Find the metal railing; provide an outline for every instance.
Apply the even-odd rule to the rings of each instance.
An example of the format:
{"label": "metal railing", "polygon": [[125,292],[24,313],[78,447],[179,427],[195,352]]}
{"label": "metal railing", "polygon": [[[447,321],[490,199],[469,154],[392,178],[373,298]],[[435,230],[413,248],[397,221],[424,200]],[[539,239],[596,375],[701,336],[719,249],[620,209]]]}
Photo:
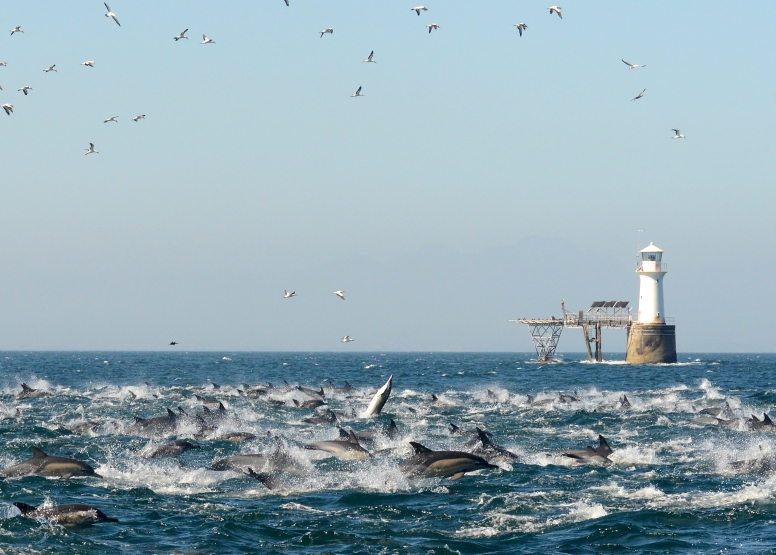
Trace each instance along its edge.
{"label": "metal railing", "polygon": [[[637,271],[654,272],[668,272],[668,264],[664,262],[642,261],[639,265]],[[644,263],[654,264],[654,268],[646,270],[644,268]]]}

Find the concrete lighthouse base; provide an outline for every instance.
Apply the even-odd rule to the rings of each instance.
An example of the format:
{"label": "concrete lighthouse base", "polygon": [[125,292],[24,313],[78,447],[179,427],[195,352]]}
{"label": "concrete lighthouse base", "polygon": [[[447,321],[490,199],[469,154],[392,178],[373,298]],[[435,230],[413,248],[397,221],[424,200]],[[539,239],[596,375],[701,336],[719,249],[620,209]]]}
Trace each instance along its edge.
{"label": "concrete lighthouse base", "polygon": [[626,362],[633,364],[676,363],[677,359],[675,325],[657,324],[645,324],[633,322],[629,327],[628,332],[626,358]]}

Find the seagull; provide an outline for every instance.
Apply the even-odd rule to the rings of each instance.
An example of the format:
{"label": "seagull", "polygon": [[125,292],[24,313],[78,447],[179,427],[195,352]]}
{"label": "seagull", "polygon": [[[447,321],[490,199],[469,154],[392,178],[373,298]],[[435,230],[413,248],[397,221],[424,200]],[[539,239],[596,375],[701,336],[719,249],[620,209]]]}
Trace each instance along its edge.
{"label": "seagull", "polygon": [[361,92],[362,88],[361,85],[356,92],[356,93],[351,95],[351,97],[359,97],[359,96],[363,97],[364,96]]}
{"label": "seagull", "polygon": [[176,42],[181,39],[187,39],[187,41],[189,37],[186,37],[185,34],[188,30],[189,29],[186,29],[178,35],[174,37],[174,39]]}
{"label": "seagull", "polygon": [[18,90],[18,91],[22,91],[25,95],[28,95],[28,90],[33,90],[32,87],[28,86],[24,86],[19,89]]}
{"label": "seagull", "polygon": [[201,44],[206,44],[211,43],[215,44],[215,40],[214,42],[213,40],[208,38],[204,33],[203,35],[203,42],[202,40]]}
{"label": "seagull", "polygon": [[622,60],[629,68],[630,69],[635,69],[641,67],[646,67],[646,64],[642,65],[635,64],[631,64],[624,60],[624,59]]}
{"label": "seagull", "polygon": [[323,35],[328,33],[329,34],[333,34],[333,28],[326,28],[320,32],[320,37],[321,39]]}
{"label": "seagull", "polygon": [[90,147],[86,149],[85,148],[86,152],[85,154],[88,155],[94,153],[100,153],[94,149],[94,144],[92,143],[90,143]]}
{"label": "seagull", "polygon": [[285,0],[285,4],[288,6],[290,6],[289,1],[290,0]]}
{"label": "seagull", "polygon": [[374,51],[372,51],[366,60],[363,60],[363,62],[374,63],[376,63],[375,59],[374,61],[373,59]]}
{"label": "seagull", "polygon": [[11,33],[11,37],[14,33],[21,32],[19,33],[24,33],[20,26],[18,26],[16,27],[10,31]]}
{"label": "seagull", "polygon": [[11,104],[3,104],[2,107],[5,111],[7,115],[11,115],[11,114],[13,111],[13,105]]}
{"label": "seagull", "polygon": [[106,17],[111,17],[120,27],[120,24],[115,13],[113,13],[108,5],[104,1],[104,4],[106,8],[108,13],[105,14]]}
{"label": "seagull", "polygon": [[55,72],[59,71],[55,68],[55,65],[53,65],[43,70],[45,72],[49,72],[53,71]]}
{"label": "seagull", "polygon": [[561,7],[559,6],[551,6],[552,7],[549,7],[550,14],[551,16],[554,11],[562,20]]}
{"label": "seagull", "polygon": [[429,35],[433,29],[437,29],[441,26],[437,25],[439,24],[434,23],[427,25],[427,26],[429,30]]}
{"label": "seagull", "polygon": [[113,122],[117,122],[117,118],[120,116],[114,116],[109,118],[105,120],[104,119],[104,123]]}
{"label": "seagull", "polygon": [[428,9],[424,6],[418,6],[416,7],[411,9],[411,11],[416,11],[417,15],[420,16],[420,12],[423,11],[427,11]]}
{"label": "seagull", "polygon": [[290,292],[290,293],[286,290],[284,290],[284,298],[290,298],[296,296],[297,296],[295,292]]}
{"label": "seagull", "polygon": [[671,138],[676,139],[683,139],[687,137],[679,132],[681,131],[677,129],[676,129],[672,129],[675,133],[675,135]]}
{"label": "seagull", "polygon": [[7,67],[7,62],[0,62],[0,66]]}
{"label": "seagull", "polygon": [[519,30],[520,34],[521,37],[522,35],[523,30],[527,29],[527,25],[524,23],[520,23],[513,25]]}
{"label": "seagull", "polygon": [[646,89],[642,90],[637,96],[630,100],[633,101],[637,100],[641,98],[642,98]]}
{"label": "seagull", "polygon": [[145,119],[145,115],[139,115],[134,117],[131,119],[135,122],[137,122],[141,119]]}
{"label": "seagull", "polygon": [[344,290],[339,290],[332,293],[339,297],[343,300],[345,300],[344,293],[345,293]]}
{"label": "seagull", "polygon": [[171,341],[169,344],[170,346],[174,346],[179,344],[179,343],[175,341]]}
{"label": "seagull", "polygon": [[352,339],[348,334],[341,339],[341,342],[345,343],[354,341],[353,337]]}
{"label": "seagull", "polygon": [[94,67],[95,62],[93,61],[86,61],[81,64],[82,65],[90,67]]}

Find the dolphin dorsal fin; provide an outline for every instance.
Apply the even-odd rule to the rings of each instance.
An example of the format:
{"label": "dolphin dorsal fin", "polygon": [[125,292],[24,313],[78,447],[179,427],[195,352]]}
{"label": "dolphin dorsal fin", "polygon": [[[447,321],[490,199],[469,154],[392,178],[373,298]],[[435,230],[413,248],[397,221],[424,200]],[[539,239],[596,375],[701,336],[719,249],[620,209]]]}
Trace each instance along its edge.
{"label": "dolphin dorsal fin", "polygon": [[491,443],[487,433],[479,428],[480,427],[475,427],[479,439],[483,445],[483,446],[487,446],[492,444]]}
{"label": "dolphin dorsal fin", "polygon": [[174,420],[176,419],[176,415],[171,409],[167,408],[167,411],[168,417],[170,420]]}
{"label": "dolphin dorsal fin", "polygon": [[285,380],[287,379],[283,379],[285,385],[290,386],[290,384]]}
{"label": "dolphin dorsal fin", "polygon": [[21,388],[22,386],[23,391],[34,391],[34,389],[30,387],[25,383],[21,383]]}
{"label": "dolphin dorsal fin", "polygon": [[769,425],[773,425],[773,421],[771,419],[767,414],[768,413],[764,413],[764,416],[762,422]]}
{"label": "dolphin dorsal fin", "polygon": [[204,401],[204,398],[196,394],[195,393],[195,398],[200,401]]}
{"label": "dolphin dorsal fin", "polygon": [[38,448],[33,446],[32,448],[31,446],[31,450],[33,454],[33,458],[44,457],[48,457],[48,455],[44,452]]}
{"label": "dolphin dorsal fin", "polygon": [[349,430],[348,435],[348,441],[353,444],[360,446],[358,439],[355,434],[352,430]]}
{"label": "dolphin dorsal fin", "polygon": [[225,412],[226,410],[222,402],[219,402],[219,409],[217,409],[221,412]]}
{"label": "dolphin dorsal fin", "polygon": [[415,452],[415,454],[426,453],[432,452],[433,451],[424,446],[416,442],[410,442],[410,444],[413,448]]}
{"label": "dolphin dorsal fin", "polygon": [[434,394],[432,394],[432,401],[438,401],[438,397]]}
{"label": "dolphin dorsal fin", "polygon": [[351,386],[348,381],[345,381],[345,383],[344,387],[351,387]]}
{"label": "dolphin dorsal fin", "polygon": [[203,413],[209,414],[211,412],[209,408],[207,406],[203,406]]}
{"label": "dolphin dorsal fin", "polygon": [[338,426],[338,430],[339,436],[341,439],[349,439],[349,435],[347,431],[343,428]]}
{"label": "dolphin dorsal fin", "polygon": [[459,429],[459,427],[452,423],[449,423],[450,429],[450,433],[452,434],[456,433]]}
{"label": "dolphin dorsal fin", "polygon": [[23,515],[27,515],[33,513],[37,510],[37,507],[24,503],[18,502],[14,502],[13,505],[17,507]]}
{"label": "dolphin dorsal fin", "polygon": [[181,415],[188,416],[184,409],[180,406],[177,406],[178,410]]}
{"label": "dolphin dorsal fin", "polygon": [[390,423],[388,429],[397,429],[397,426],[393,418],[392,420],[391,418]]}
{"label": "dolphin dorsal fin", "polygon": [[607,455],[613,452],[608,443],[602,435],[599,435],[599,450],[606,451]]}
{"label": "dolphin dorsal fin", "polygon": [[295,399],[292,399],[293,402],[296,407],[299,407],[300,405],[299,401]]}
{"label": "dolphin dorsal fin", "polygon": [[534,402],[535,398],[533,395],[529,394],[527,396],[527,401],[529,404]]}

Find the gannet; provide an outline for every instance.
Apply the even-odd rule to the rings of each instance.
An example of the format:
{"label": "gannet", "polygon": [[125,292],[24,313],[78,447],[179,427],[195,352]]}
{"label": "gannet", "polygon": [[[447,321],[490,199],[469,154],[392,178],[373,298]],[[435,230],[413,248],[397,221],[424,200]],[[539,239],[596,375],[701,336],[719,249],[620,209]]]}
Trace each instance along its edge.
{"label": "gannet", "polygon": [[320,37],[321,39],[323,35],[328,33],[329,34],[333,34],[333,28],[326,28],[320,32]]}
{"label": "gannet", "polygon": [[345,343],[354,341],[354,339],[347,335],[341,339],[341,342]]}
{"label": "gannet", "polygon": [[285,4],[288,6],[290,6],[289,1],[290,0],[285,0]]}
{"label": "gannet", "polygon": [[433,29],[437,29],[441,26],[437,25],[439,24],[434,23],[427,25],[427,26],[429,30],[429,35]]}
{"label": "gannet", "polygon": [[186,29],[178,35],[174,37],[174,39],[176,42],[181,39],[187,39],[187,41],[189,37],[186,37],[185,34],[188,30],[189,29]]}
{"label": "gannet", "polygon": [[0,62],[0,66],[7,67],[7,62]]}
{"label": "gannet", "polygon": [[630,100],[633,101],[637,100],[641,98],[642,98],[646,89],[642,90],[637,96]]}
{"label": "gannet", "polygon": [[346,292],[343,290],[339,290],[332,293],[339,297],[343,300],[345,300],[344,293]]}
{"label": "gannet", "polygon": [[362,88],[361,85],[356,92],[356,93],[351,95],[351,97],[355,97],[364,96],[361,92]]}
{"label": "gannet", "polygon": [[213,40],[208,38],[204,33],[203,35],[203,42],[202,40],[201,44],[206,44],[211,43],[215,44],[215,40],[214,42]]}
{"label": "gannet", "polygon": [[560,6],[551,6],[549,8],[550,16],[554,11],[562,20],[561,8]]}
{"label": "gannet", "polygon": [[145,119],[145,115],[139,115],[134,117],[131,119],[135,122],[139,121],[141,119]]}
{"label": "gannet", "polygon": [[11,104],[3,104],[2,107],[5,111],[7,115],[11,115],[11,114],[13,111],[13,105]]}
{"label": "gannet", "polygon": [[527,29],[527,25],[524,23],[519,23],[514,25],[519,31],[521,37],[522,35],[523,30]]}
{"label": "gannet", "polygon": [[424,6],[418,6],[416,7],[411,9],[411,11],[416,11],[417,15],[420,16],[420,12],[423,11],[427,11],[428,9]]}
{"label": "gannet", "polygon": [[94,149],[94,144],[92,143],[90,143],[90,147],[85,149],[86,151],[86,155],[94,153],[100,153]]}
{"label": "gannet", "polygon": [[633,69],[641,67],[646,67],[646,64],[642,65],[635,64],[631,64],[626,61],[623,59],[622,61],[630,68],[628,69]]}
{"label": "gannet", "polygon": [[171,341],[169,344],[170,346],[174,346],[178,344],[179,344],[179,343],[175,341]]}
{"label": "gannet", "polygon": [[671,138],[676,139],[681,139],[686,138],[685,135],[681,134],[679,129],[672,129],[675,133],[675,135]]}
{"label": "gannet", "polygon": [[374,51],[372,51],[366,60],[363,60],[363,62],[367,62],[376,63],[376,62],[377,61],[373,60]]}
{"label": "gannet", "polygon": [[113,18],[113,19],[120,27],[120,24],[115,13],[113,13],[108,5],[104,1],[104,4],[108,12],[104,15],[107,17]]}
{"label": "gannet", "polygon": [[113,122],[117,122],[117,118],[120,116],[114,116],[109,118],[105,120],[104,119],[104,123]]}
{"label": "gannet", "polygon": [[18,91],[22,91],[25,95],[28,95],[28,90],[33,90],[32,87],[28,86],[24,86],[19,89],[18,90]]}
{"label": "gannet", "polygon": [[14,33],[21,32],[19,33],[24,33],[20,26],[18,26],[16,27],[10,31],[11,33],[11,37]]}
{"label": "gannet", "polygon": [[45,72],[50,72],[52,71],[57,72],[57,70],[55,67],[55,65],[51,65],[51,66],[43,70]]}
{"label": "gannet", "polygon": [[90,67],[94,67],[95,62],[93,61],[86,61],[81,64],[82,65]]}
{"label": "gannet", "polygon": [[296,296],[297,296],[295,292],[289,292],[286,290],[284,290],[284,298],[290,298]]}

